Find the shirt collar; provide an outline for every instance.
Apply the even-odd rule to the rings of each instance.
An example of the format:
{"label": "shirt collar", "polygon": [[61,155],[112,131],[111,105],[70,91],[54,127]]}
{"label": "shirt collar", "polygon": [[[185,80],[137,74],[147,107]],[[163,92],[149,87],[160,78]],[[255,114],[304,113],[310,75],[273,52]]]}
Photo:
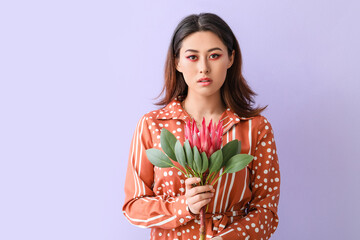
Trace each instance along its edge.
{"label": "shirt collar", "polygon": [[[177,119],[182,120],[186,122],[187,120],[191,120],[191,118],[189,114],[182,108],[181,103],[177,98],[174,98],[170,103],[163,108],[159,110],[159,114],[155,117],[160,120],[162,119],[166,120],[173,119]],[[224,129],[224,133],[228,130],[234,125],[238,123],[242,120],[248,120],[254,118],[252,117],[239,117],[232,109],[228,108],[224,112],[221,117],[221,119],[223,122]]]}

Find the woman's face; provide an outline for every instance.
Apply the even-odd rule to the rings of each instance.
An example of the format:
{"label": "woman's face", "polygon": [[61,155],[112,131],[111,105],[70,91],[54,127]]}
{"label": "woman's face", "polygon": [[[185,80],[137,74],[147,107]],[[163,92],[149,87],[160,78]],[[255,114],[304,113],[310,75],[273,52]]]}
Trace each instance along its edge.
{"label": "woman's face", "polygon": [[175,60],[177,70],[182,73],[188,88],[188,95],[191,94],[201,95],[205,97],[209,97],[220,93],[220,89],[224,82],[226,77],[227,69],[231,67],[234,57],[234,49],[231,56],[229,56],[227,48],[216,34],[210,31],[201,31],[188,35],[182,42],[179,57]]}

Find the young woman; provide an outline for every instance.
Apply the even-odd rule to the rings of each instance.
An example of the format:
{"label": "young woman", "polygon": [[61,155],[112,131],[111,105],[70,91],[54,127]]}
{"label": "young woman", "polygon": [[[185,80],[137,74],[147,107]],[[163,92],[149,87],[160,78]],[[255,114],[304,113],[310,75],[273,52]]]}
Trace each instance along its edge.
{"label": "young woman", "polygon": [[[165,107],[145,114],[138,123],[131,143],[125,188],[126,199],[123,208],[123,213],[130,223],[140,227],[151,228],[151,239],[199,239],[199,213],[202,206],[209,205],[206,215],[206,239],[269,239],[276,229],[278,224],[277,210],[280,190],[280,176],[278,160],[272,127],[266,118],[260,114],[265,108],[253,108],[255,94],[249,87],[241,73],[242,63],[241,53],[237,40],[228,25],[218,15],[207,13],[191,15],[183,19],[176,28],[167,55],[165,72],[164,97],[158,104]],[[198,178],[186,178],[182,173],[174,168],[158,168],[153,166],[147,158],[145,150],[151,148],[161,149],[160,140],[160,132],[162,128],[169,129],[182,143],[184,139],[184,127],[187,120],[194,119],[199,126],[204,116],[207,124],[212,120],[216,122],[221,120],[224,126],[223,145],[234,139],[241,140],[241,153],[251,154],[255,158],[246,168],[236,173],[224,174],[214,186],[197,186]]]}

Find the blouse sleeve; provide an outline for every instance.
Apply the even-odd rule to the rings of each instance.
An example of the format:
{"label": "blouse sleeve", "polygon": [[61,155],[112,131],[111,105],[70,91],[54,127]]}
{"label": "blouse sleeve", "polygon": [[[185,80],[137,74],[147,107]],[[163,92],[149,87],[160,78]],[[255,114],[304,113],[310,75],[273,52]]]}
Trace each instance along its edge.
{"label": "blouse sleeve", "polygon": [[189,212],[186,200],[184,195],[176,197],[161,195],[155,195],[153,191],[154,173],[154,167],[148,159],[145,150],[151,148],[152,148],[152,138],[148,123],[148,119],[145,114],[138,123],[131,142],[125,184],[125,201],[123,207],[123,213],[129,222],[134,225],[145,228],[156,227],[166,229],[175,228],[189,221],[195,217]]}
{"label": "blouse sleeve", "polygon": [[250,176],[251,184],[252,198],[250,202],[248,214],[243,218],[232,223],[219,234],[224,240],[245,239],[269,239],[270,237],[275,231],[278,225],[278,219],[277,210],[280,192],[280,178],[279,165],[272,127],[265,117],[262,116],[260,120],[259,128],[256,133],[257,137],[254,158],[251,163],[251,171]]}

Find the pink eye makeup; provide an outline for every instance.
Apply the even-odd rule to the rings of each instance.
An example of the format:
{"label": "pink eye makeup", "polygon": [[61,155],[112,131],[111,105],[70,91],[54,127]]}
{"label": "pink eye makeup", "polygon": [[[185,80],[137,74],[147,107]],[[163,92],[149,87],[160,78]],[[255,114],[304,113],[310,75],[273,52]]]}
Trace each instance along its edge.
{"label": "pink eye makeup", "polygon": [[[211,54],[209,57],[210,60],[214,60],[218,59],[223,55],[221,54],[217,54],[213,53],[215,54]],[[191,56],[187,56],[186,58],[193,62],[197,60],[197,56],[193,55],[189,55]]]}

